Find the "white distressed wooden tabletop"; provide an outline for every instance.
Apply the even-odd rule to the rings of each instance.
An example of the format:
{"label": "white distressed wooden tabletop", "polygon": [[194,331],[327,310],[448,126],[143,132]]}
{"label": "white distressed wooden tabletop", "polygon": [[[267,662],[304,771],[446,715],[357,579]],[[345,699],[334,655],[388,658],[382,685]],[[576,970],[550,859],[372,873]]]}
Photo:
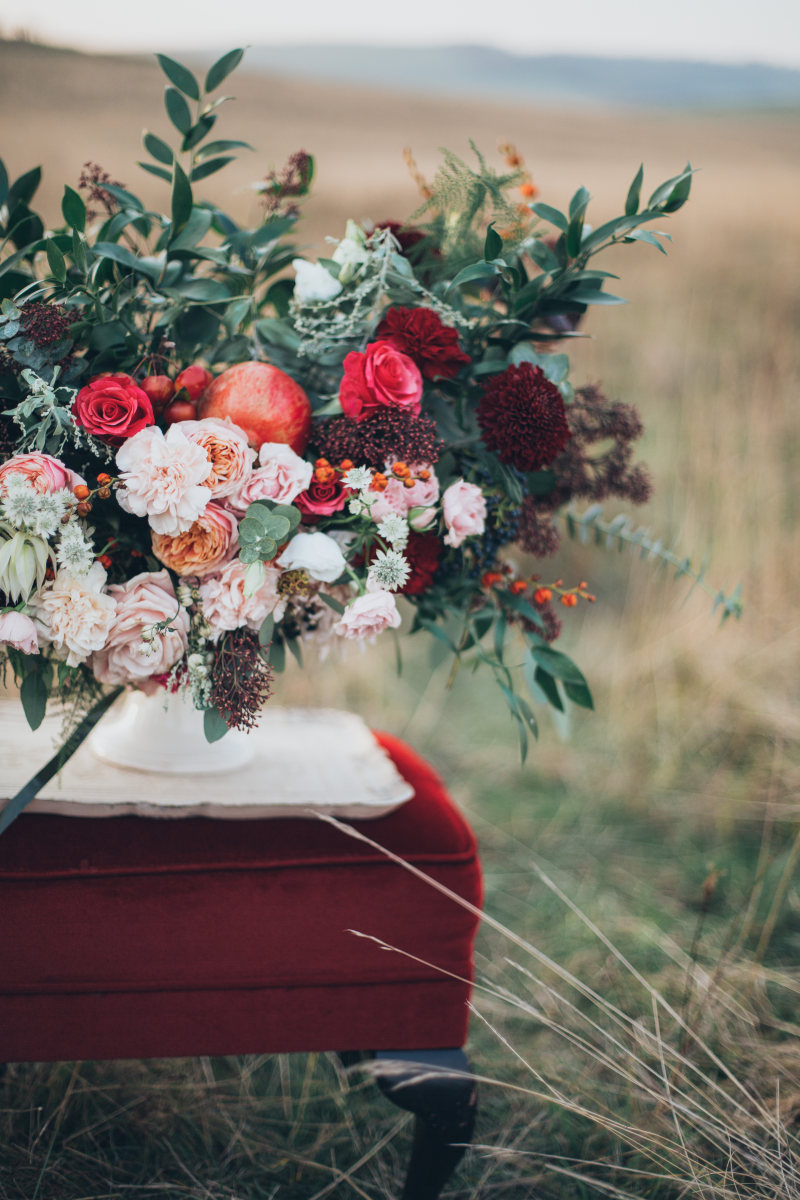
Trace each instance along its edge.
{"label": "white distressed wooden tabletop", "polygon": [[[358,715],[330,710],[273,708],[264,711],[259,728],[247,736],[255,738],[256,754],[252,763],[223,775],[186,775],[146,773],[110,765],[97,758],[85,743],[25,811],[101,818],[131,814],[152,817],[206,816],[220,819],[246,819],[285,816],[304,817],[323,812],[349,819],[382,816],[410,798],[414,793]],[[48,718],[37,732],[29,730],[17,701],[0,700],[0,807],[50,758],[59,743],[60,720]]]}

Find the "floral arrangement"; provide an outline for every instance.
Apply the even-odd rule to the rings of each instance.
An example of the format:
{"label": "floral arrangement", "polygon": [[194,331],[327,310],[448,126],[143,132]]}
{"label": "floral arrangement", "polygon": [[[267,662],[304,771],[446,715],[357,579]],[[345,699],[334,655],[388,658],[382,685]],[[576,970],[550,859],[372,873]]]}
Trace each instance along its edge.
{"label": "floral arrangement", "polygon": [[[259,223],[245,229],[198,193],[201,183],[248,146],[233,140],[209,140],[223,99],[212,98],[243,55],[235,49],[210,68],[203,87],[188,68],[162,55],[166,112],[177,134],[177,147],[147,132],[142,168],[165,181],[169,212],[151,212],[135,194],[92,163],[63,195],[63,225],[48,234],[31,206],[41,173],[32,169],[11,185],[0,171],[4,249],[0,270],[0,645],[18,683],[29,724],[39,725],[52,695],[80,718],[114,688],[187,689],[204,716],[207,738],[254,725],[288,649],[300,662],[305,647],[370,640],[402,627],[427,632],[495,674],[524,744],[537,723],[517,677],[535,702],[592,706],[589,688],[579,668],[554,645],[569,609],[594,599],[585,582],[549,578],[546,565],[564,529],[632,542],[692,576],[693,570],[620,519],[606,523],[597,503],[613,495],[641,504],[651,492],[646,469],[632,459],[641,424],[633,408],[570,381],[570,362],[555,344],[575,335],[589,305],[621,303],[591,260],[609,246],[642,241],[663,251],[667,234],[644,228],[679,210],[690,194],[691,167],[660,185],[642,206],[640,169],[628,191],[623,214],[593,230],[585,221],[590,193],[581,187],[564,213],[542,202],[517,150],[505,145],[503,172],[494,171],[476,150],[473,166],[448,153],[432,185],[418,176],[423,204],[409,223],[349,224],[328,257],[306,262],[287,240],[313,177],[313,160],[301,151],[262,181]],[[522,638],[524,667],[511,670],[510,637]],[[737,594],[715,597],[725,614],[739,611]]]}

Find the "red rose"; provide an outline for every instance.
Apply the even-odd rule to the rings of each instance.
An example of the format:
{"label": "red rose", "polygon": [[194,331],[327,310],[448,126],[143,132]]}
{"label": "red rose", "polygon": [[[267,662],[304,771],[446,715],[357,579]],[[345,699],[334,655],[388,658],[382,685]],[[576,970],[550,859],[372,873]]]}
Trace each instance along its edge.
{"label": "red rose", "polygon": [[314,524],[322,516],[328,516],[343,509],[351,491],[342,484],[341,477],[337,476],[334,481],[323,483],[313,478],[308,488],[295,497],[293,503],[303,512],[303,521],[307,524]]}
{"label": "red rose", "polygon": [[418,308],[389,308],[377,330],[377,337],[388,340],[417,364],[425,378],[432,380],[438,378],[453,378],[462,367],[470,364],[471,358],[459,348],[457,330],[443,324],[438,315],[430,309],[422,307]]}
{"label": "red rose", "polygon": [[368,345],[364,353],[352,352],[347,355],[343,365],[345,374],[340,386],[339,397],[343,412],[352,419],[361,421],[382,407],[397,408],[416,416],[420,413],[423,384],[419,369],[412,360],[388,341],[378,341]]}
{"label": "red rose", "polygon": [[73,403],[72,412],[76,423],[92,435],[113,445],[117,445],[146,427],[154,424],[154,416],[151,403],[146,393],[126,375],[102,375],[94,378],[79,391]]}
{"label": "red rose", "polygon": [[411,568],[411,574],[401,593],[408,595],[417,595],[427,590],[432,584],[441,556],[442,544],[437,534],[431,532],[419,533],[411,532],[403,552]]}

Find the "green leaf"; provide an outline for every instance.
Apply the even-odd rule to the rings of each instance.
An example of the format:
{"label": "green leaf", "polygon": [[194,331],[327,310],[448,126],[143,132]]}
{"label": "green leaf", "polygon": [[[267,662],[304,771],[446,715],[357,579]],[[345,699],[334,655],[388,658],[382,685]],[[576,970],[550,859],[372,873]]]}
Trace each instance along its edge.
{"label": "green leaf", "polygon": [[565,241],[567,255],[571,258],[575,258],[580,253],[584,222],[584,212],[580,211],[570,220],[567,231]]}
{"label": "green leaf", "polygon": [[211,130],[217,119],[217,114],[204,114],[190,129],[183,140],[181,148],[184,152],[194,148]]}
{"label": "green leaf", "polygon": [[606,305],[616,305],[628,303],[625,299],[588,286],[577,285],[577,287],[564,294],[564,300],[572,303]]}
{"label": "green leaf", "polygon": [[[634,230],[625,239],[626,242],[634,241],[641,241],[654,246],[663,254],[666,255],[667,251],[654,232],[643,230]],[[669,236],[663,234],[661,236]]]}
{"label": "green leaf", "polygon": [[238,532],[238,536],[241,543],[246,544],[255,544],[260,541],[265,532],[264,527],[260,521],[253,516],[248,515],[243,518],[239,525]]}
{"label": "green leaf", "polygon": [[688,180],[689,186],[685,188],[685,195],[680,199],[681,191],[678,192],[678,208],[684,203],[689,194],[690,182],[693,171],[689,162],[684,171],[659,185],[652,194],[648,201],[648,208],[652,209],[663,205],[665,211],[674,211],[666,209],[666,204],[670,202],[679,185],[685,185]]}
{"label": "green leaf", "polygon": [[9,179],[6,167],[0,158],[0,206],[6,205],[9,191]]}
{"label": "green leaf", "polygon": [[103,183],[103,190],[108,192],[119,202],[121,206],[131,208],[140,213],[144,213],[144,206],[139,198],[129,191],[121,186],[109,183]]}
{"label": "green leaf", "polygon": [[550,705],[559,711],[563,712],[564,708],[557,682],[550,673],[546,671],[541,667],[537,666],[534,672],[534,679],[537,684],[545,695]]}
{"label": "green leaf", "polygon": [[537,202],[531,206],[534,213],[566,233],[568,225],[567,217],[559,210],[545,203]]}
{"label": "green leaf", "polygon": [[487,228],[484,245],[484,259],[489,263],[501,255],[503,247],[502,237],[497,232],[494,227],[495,222],[491,222]]}
{"label": "green leaf", "polygon": [[67,224],[79,232],[84,232],[86,221],[86,207],[79,193],[66,184],[62,201],[62,213]]}
{"label": "green leaf", "polygon": [[568,696],[576,703],[584,707],[592,707],[591,694],[583,674],[573,661],[564,654],[549,647],[535,646],[531,648],[531,655],[537,665],[553,677],[562,681]]}
{"label": "green leaf", "polygon": [[85,273],[88,268],[90,253],[86,244],[77,230],[73,230],[72,241],[71,256],[74,264],[81,272]]}
{"label": "green leaf", "polygon": [[100,257],[110,259],[131,270],[135,270],[139,268],[139,263],[137,259],[130,250],[115,243],[109,242],[96,242],[93,248],[96,254]]}
{"label": "green leaf", "polygon": [[285,668],[285,649],[283,641],[273,640],[270,647],[268,657],[271,665],[276,673],[282,673]]}
{"label": "green leaf", "polygon": [[285,644],[297,662],[299,667],[302,668],[302,655],[299,640],[296,638],[291,638],[286,640]]}
{"label": "green leaf", "polygon": [[564,681],[564,688],[567,696],[572,702],[581,707],[593,710],[594,706],[591,693],[586,683],[576,683]]}
{"label": "green leaf", "polygon": [[207,143],[197,151],[197,157],[205,158],[210,156],[217,155],[235,149],[243,148],[254,151],[254,147],[245,141],[228,139],[223,139]]}
{"label": "green leaf", "polygon": [[213,92],[235,69],[241,61],[244,54],[244,48],[238,48],[228,52],[216,61],[208,71],[205,82],[205,93]]}
{"label": "green leaf", "polygon": [[171,201],[172,229],[172,236],[176,236],[187,223],[191,215],[193,206],[193,199],[192,190],[187,177],[180,164],[176,161],[173,166],[173,181]]}
{"label": "green leaf", "polygon": [[571,199],[569,207],[569,216],[571,222],[578,216],[584,215],[590,199],[590,194],[587,188],[582,185],[575,193]]}
{"label": "green leaf", "polygon": [[234,160],[234,156],[224,156],[211,159],[203,162],[195,166],[192,172],[192,181],[199,181],[217,172]]}
{"label": "green leaf", "polygon": [[163,167],[160,167],[146,162],[138,161],[137,165],[145,171],[162,179],[168,182],[172,182],[172,172]]}
{"label": "green leaf", "polygon": [[179,295],[194,301],[208,303],[217,303],[231,299],[228,286],[220,281],[203,277],[187,278],[172,289]]}
{"label": "green leaf", "polygon": [[484,262],[472,264],[464,268],[458,272],[450,284],[448,290],[467,282],[491,277],[498,274],[498,269],[496,264]]}
{"label": "green leaf", "polygon": [[335,612],[340,615],[344,613],[345,607],[335,598],[324,592],[319,592],[316,597],[323,602]]}
{"label": "green leaf", "polygon": [[159,64],[167,77],[174,86],[185,95],[196,101],[200,100],[200,92],[198,82],[190,70],[178,62],[162,54],[156,54]]}
{"label": "green leaf", "polygon": [[631,216],[638,212],[639,205],[644,173],[643,168],[643,164],[641,164],[638,171],[631,184],[628,191],[625,204],[625,216]]}
{"label": "green leaf", "polygon": [[166,142],[151,132],[145,131],[143,135],[143,143],[147,151],[158,162],[169,166],[173,165],[174,155],[172,150]]}
{"label": "green leaf", "polygon": [[8,192],[6,203],[10,212],[17,203],[29,204],[38,188],[41,181],[42,167],[36,167],[19,177],[11,186]]}
{"label": "green leaf", "polygon": [[170,252],[193,249],[203,239],[210,229],[213,218],[212,213],[206,209],[197,207],[192,210],[191,215],[180,233],[170,240],[169,245]]}
{"label": "green leaf", "polygon": [[60,250],[53,239],[49,238],[46,242],[45,247],[46,253],[51,274],[58,282],[63,284],[66,280],[67,275],[66,264],[63,253]]}
{"label": "green leaf", "polygon": [[45,715],[48,696],[48,689],[40,671],[34,670],[25,676],[20,689],[20,697],[25,717],[31,729],[36,730],[41,724]]}
{"label": "green leaf", "polygon": [[217,707],[205,709],[203,715],[204,733],[205,737],[208,742],[212,743],[222,738],[228,731],[229,727],[224,717]]}
{"label": "green leaf", "polygon": [[259,629],[258,638],[259,644],[263,647],[269,645],[273,638],[274,633],[275,621],[274,616],[270,614],[264,620]]}
{"label": "green leaf", "polygon": [[165,92],[165,105],[168,117],[177,130],[183,135],[187,135],[192,126],[192,121],[190,109],[182,94],[173,87],[166,87]]}
{"label": "green leaf", "polygon": [[686,202],[689,198],[691,188],[693,172],[688,171],[683,178],[678,180],[662,207],[665,213],[672,213],[678,211]]}
{"label": "green leaf", "polygon": [[542,240],[537,238],[530,245],[527,249],[530,256],[537,265],[544,271],[551,273],[561,268],[561,262],[557,256]]}

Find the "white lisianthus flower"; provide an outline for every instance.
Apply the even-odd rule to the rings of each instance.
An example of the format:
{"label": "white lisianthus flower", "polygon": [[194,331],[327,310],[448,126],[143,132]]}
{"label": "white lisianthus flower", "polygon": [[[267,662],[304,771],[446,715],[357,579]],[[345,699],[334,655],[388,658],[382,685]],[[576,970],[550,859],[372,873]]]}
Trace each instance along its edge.
{"label": "white lisianthus flower", "polygon": [[340,294],[342,290],[342,285],[322,264],[308,262],[302,259],[298,258],[291,261],[296,273],[294,296],[295,301],[299,304],[306,304],[331,300]]}
{"label": "white lisianthus flower", "polygon": [[332,583],[336,581],[345,569],[346,563],[341,550],[333,538],[321,532],[300,532],[291,539],[276,563],[285,570],[306,570],[311,578],[323,582]]}
{"label": "white lisianthus flower", "polygon": [[33,598],[30,605],[43,641],[50,643],[68,666],[75,667],[86,661],[92,652],[101,650],[105,644],[115,616],[117,606],[115,599],[103,591],[107,574],[99,562],[95,562],[86,574],[79,578],[62,569],[58,571],[52,583]]}

